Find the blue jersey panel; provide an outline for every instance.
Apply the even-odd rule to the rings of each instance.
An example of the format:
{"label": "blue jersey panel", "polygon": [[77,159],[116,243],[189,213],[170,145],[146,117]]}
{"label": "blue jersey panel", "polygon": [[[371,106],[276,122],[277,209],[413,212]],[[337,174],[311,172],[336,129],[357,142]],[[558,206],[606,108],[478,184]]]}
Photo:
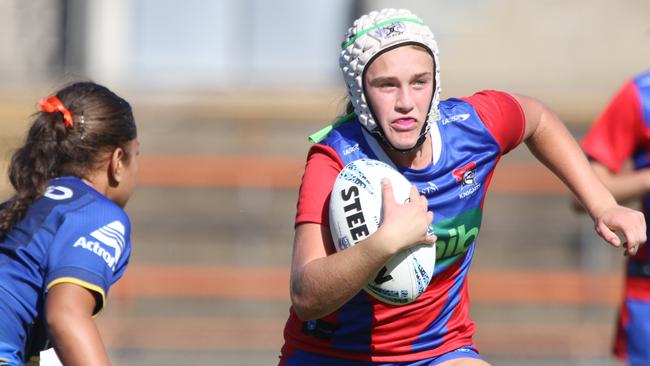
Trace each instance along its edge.
{"label": "blue jersey panel", "polygon": [[438,335],[448,333],[447,325],[455,310],[459,304],[462,298],[462,287],[467,276],[474,251],[474,244],[470,248],[461,265],[460,275],[455,278],[453,285],[449,291],[447,299],[443,306],[444,311],[440,314],[434,322],[432,322],[420,336],[417,342],[414,343],[413,348],[414,351],[423,351],[432,345],[438,346],[442,344],[444,340]]}
{"label": "blue jersey panel", "polygon": [[[637,76],[634,80],[634,84],[638,92],[642,118],[646,129],[645,133],[647,133],[650,128],[650,71]],[[645,142],[634,152],[632,159],[635,169],[639,170],[650,167],[650,149]],[[642,207],[647,221],[650,216],[650,195],[646,195],[642,200]],[[643,251],[636,255],[634,259],[642,259],[645,263],[650,263],[650,250],[646,250],[645,258],[639,258]],[[650,237],[650,226],[647,230],[648,237]]]}
{"label": "blue jersey panel", "polygon": [[98,305],[97,311],[103,306],[103,300],[110,286],[120,278],[127,264],[130,253],[130,223],[126,214],[120,207],[77,178],[65,177],[51,180],[44,196],[34,202],[22,220],[0,240],[0,312],[3,316],[0,320],[0,343],[13,345],[24,358],[23,351],[30,338],[44,331],[40,328],[48,286],[63,282],[76,283],[102,295],[102,303]]}
{"label": "blue jersey panel", "polygon": [[647,72],[638,76],[634,79],[634,83],[639,92],[640,101],[641,105],[641,112],[646,126],[650,129],[650,72]]}
{"label": "blue jersey panel", "polygon": [[627,336],[627,354],[630,365],[650,365],[650,347],[647,346],[650,339],[650,319],[647,314],[650,314],[650,302],[628,299],[625,302],[625,306],[627,306],[629,314],[629,321],[625,329]]}

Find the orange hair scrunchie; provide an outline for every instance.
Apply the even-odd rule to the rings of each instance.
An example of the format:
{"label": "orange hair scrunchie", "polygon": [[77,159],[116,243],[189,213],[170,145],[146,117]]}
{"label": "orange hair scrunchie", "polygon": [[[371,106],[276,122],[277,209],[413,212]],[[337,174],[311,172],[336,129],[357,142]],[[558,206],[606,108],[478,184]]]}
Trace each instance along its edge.
{"label": "orange hair scrunchie", "polygon": [[64,124],[66,128],[72,128],[74,124],[73,118],[70,112],[57,97],[53,95],[47,98],[40,99],[40,107],[41,111],[51,113],[56,112],[60,112],[63,116],[64,120]]}

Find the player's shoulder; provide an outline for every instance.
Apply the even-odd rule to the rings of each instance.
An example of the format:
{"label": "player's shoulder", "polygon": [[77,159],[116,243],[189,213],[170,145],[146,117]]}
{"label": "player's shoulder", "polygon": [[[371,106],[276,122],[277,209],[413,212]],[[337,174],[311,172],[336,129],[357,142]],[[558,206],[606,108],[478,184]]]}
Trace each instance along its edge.
{"label": "player's shoulder", "polygon": [[494,103],[505,99],[510,100],[514,98],[511,95],[505,92],[496,90],[481,90],[468,96],[458,97],[454,97],[443,100],[440,103],[440,109],[469,108],[488,103]]}
{"label": "player's shoulder", "polygon": [[438,105],[442,115],[452,115],[463,112],[467,112],[473,110],[480,110],[492,105],[498,100],[502,98],[501,92],[498,92],[490,90],[486,90],[477,92],[469,96],[449,98],[441,101]]}
{"label": "player's shoulder", "polygon": [[468,96],[457,98],[451,98],[442,102],[447,102],[457,104],[468,103],[472,105],[491,103],[516,102],[515,97],[510,93],[504,91],[488,89],[484,89],[476,92]]}
{"label": "player's shoulder", "polygon": [[106,223],[119,222],[118,226],[120,226],[128,229],[130,226],[130,220],[126,212],[122,208],[112,201],[103,196],[98,194],[88,200],[88,204],[84,205],[78,209],[68,213],[72,215],[85,217],[85,222]]}
{"label": "player's shoulder", "polygon": [[44,195],[44,199],[56,204],[58,203],[56,210],[61,215],[65,217],[84,217],[84,222],[93,221],[87,219],[94,218],[98,221],[103,221],[110,222],[118,220],[128,227],[130,223],[128,216],[124,210],[118,205],[79,179],[74,177],[64,177],[51,180]]}
{"label": "player's shoulder", "polygon": [[513,94],[504,91],[492,90],[482,90],[466,97],[448,99],[441,102],[441,112],[448,110],[455,111],[459,109],[474,109],[481,115],[504,112],[521,112],[521,106],[519,102]]}
{"label": "player's shoulder", "polygon": [[342,140],[359,139],[361,134],[361,125],[358,121],[356,117],[344,120],[340,123],[336,123],[331,130],[327,135],[321,142],[326,144],[331,143],[334,141]]}

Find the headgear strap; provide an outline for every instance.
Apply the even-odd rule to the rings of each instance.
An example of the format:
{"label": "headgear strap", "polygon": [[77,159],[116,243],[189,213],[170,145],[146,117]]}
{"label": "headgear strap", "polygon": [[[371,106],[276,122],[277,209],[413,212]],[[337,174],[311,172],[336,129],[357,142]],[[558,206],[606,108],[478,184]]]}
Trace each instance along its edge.
{"label": "headgear strap", "polygon": [[41,111],[51,113],[56,112],[60,112],[62,115],[64,120],[64,124],[66,128],[72,128],[74,124],[73,118],[70,112],[57,97],[53,95],[47,98],[40,99],[40,105]]}

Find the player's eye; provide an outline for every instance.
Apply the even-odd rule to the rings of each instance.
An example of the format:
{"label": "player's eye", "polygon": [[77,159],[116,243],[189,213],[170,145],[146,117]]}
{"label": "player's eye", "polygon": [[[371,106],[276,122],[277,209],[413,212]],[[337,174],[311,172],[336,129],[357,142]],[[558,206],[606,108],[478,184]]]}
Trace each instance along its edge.
{"label": "player's eye", "polygon": [[413,81],[413,85],[417,87],[422,87],[427,85],[431,81],[427,78],[419,78]]}

